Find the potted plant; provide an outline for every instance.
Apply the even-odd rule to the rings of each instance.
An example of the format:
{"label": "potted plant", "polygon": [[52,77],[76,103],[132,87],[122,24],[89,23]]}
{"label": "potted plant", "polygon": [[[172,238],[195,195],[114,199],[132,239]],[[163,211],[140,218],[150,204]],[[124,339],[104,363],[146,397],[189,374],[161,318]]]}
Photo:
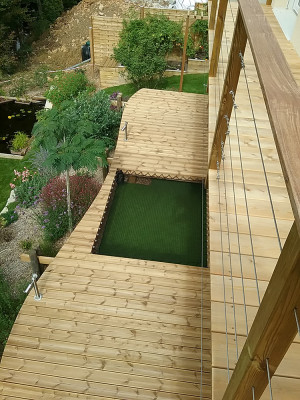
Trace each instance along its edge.
{"label": "potted plant", "polygon": [[30,139],[24,132],[18,131],[15,135],[12,141],[11,152],[12,154],[23,155],[25,154],[29,145]]}

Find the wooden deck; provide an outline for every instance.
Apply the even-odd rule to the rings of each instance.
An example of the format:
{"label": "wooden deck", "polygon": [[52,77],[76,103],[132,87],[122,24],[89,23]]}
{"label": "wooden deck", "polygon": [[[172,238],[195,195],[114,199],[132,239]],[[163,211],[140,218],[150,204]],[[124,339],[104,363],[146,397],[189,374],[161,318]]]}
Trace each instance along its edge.
{"label": "wooden deck", "polygon": [[[197,159],[202,144],[207,149],[207,143],[204,139],[207,113],[207,103],[201,95],[183,95],[185,105],[196,108],[192,116],[179,100],[180,94],[154,91],[154,101],[150,91],[144,90],[135,95],[126,107],[122,123],[126,119],[129,123],[129,140],[125,143],[121,133],[114,162],[99,194],[64,246],[38,282],[43,297],[40,302],[34,301],[32,292],[28,295],[9,337],[0,367],[0,399],[90,399],[197,400],[200,393],[203,399],[211,399],[210,304],[210,277],[208,269],[187,266],[90,254],[114,179],[116,168],[135,170],[140,173],[171,175],[176,174],[181,179],[190,176],[199,179],[204,174],[205,164],[186,162],[185,157]],[[172,114],[172,119],[164,118],[169,124],[161,124],[160,112]],[[152,127],[143,129],[143,123]],[[142,157],[147,162],[142,166]],[[204,117],[203,128],[200,122]]]}
{"label": "wooden deck", "polygon": [[133,96],[125,109],[122,121],[129,121],[128,128],[128,141],[124,140],[124,131],[120,133],[115,155],[115,159],[119,167],[124,171],[133,171],[138,174],[145,175],[151,173],[156,175],[186,180],[199,180],[205,178],[207,173],[207,160],[208,96],[204,95],[146,89],[142,89]]}
{"label": "wooden deck", "polygon": [[[230,133],[224,146],[225,160],[221,164],[218,181],[216,170],[209,170],[210,259],[212,304],[211,326],[212,332],[212,399],[221,400],[246,338],[248,325],[249,330],[256,314],[259,304],[257,289],[261,300],[263,296],[280,253],[280,249],[273,216],[253,119],[256,123],[264,163],[280,239],[282,247],[294,220],[267,113],[250,49],[247,46],[245,59],[247,82],[242,69],[235,100],[237,105],[236,116],[233,110],[230,123]],[[229,2],[228,7],[217,76],[209,80],[209,149],[212,142],[231,42],[237,3]],[[300,375],[299,371],[300,341],[298,336],[272,379],[273,399],[295,400],[300,398]],[[285,38],[270,7],[265,6],[264,11],[281,46],[296,80],[300,83],[300,59]],[[254,113],[254,118],[251,110],[247,87],[248,82]],[[268,387],[261,399],[271,399]],[[210,44],[213,40],[213,32],[210,30]],[[256,266],[257,280],[255,274],[254,262]]]}

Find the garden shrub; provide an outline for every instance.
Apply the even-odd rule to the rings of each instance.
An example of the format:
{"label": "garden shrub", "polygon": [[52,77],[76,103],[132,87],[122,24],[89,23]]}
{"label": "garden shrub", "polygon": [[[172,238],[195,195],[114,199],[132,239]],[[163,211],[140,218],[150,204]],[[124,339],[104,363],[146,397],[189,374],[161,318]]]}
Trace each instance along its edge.
{"label": "garden shrub", "polygon": [[208,20],[196,20],[196,22],[191,26],[190,31],[188,42],[187,50],[187,54],[189,58],[196,58],[194,57],[203,58],[208,58]]}
{"label": "garden shrub", "polygon": [[15,190],[16,200],[19,206],[26,208],[37,204],[40,193],[42,189],[47,183],[51,177],[48,175],[40,175],[36,172],[30,172],[25,166],[23,172],[14,170],[15,177],[12,184],[10,183],[11,188]]}
{"label": "garden shrub", "polygon": [[116,48],[114,48],[114,56],[116,60],[126,67],[129,79],[138,87],[154,87],[157,79],[161,78],[167,66],[166,60],[166,56],[176,48],[181,48],[183,43],[182,24],[169,20],[166,16],[162,15],[154,16],[149,15],[142,19],[132,19],[128,21],[124,20],[119,42]]}
{"label": "garden shrub", "polygon": [[1,225],[4,227],[6,227],[12,223],[17,221],[18,219],[18,213],[14,210],[9,209],[6,213],[2,213],[1,215],[2,219]]}
{"label": "garden shrub", "polygon": [[9,95],[12,96],[16,97],[20,97],[24,95],[28,89],[30,85],[29,81],[22,77],[21,78],[14,80],[13,83],[12,87],[9,91]]}
{"label": "garden shrub", "polygon": [[47,91],[45,95],[48,100],[54,104],[52,105],[58,106],[64,101],[74,99],[81,92],[85,91],[88,87],[88,80],[83,72],[79,71],[73,71],[75,72],[63,73],[59,73],[53,80],[51,88]]}
{"label": "garden shrub", "polygon": [[20,151],[28,146],[29,142],[29,138],[24,132],[18,131],[15,135],[12,141],[12,150],[17,152]]}
{"label": "garden shrub", "polygon": [[[52,242],[62,237],[67,233],[68,229],[67,200],[66,179],[59,177],[55,177],[49,181],[49,182],[43,189],[40,196],[40,204],[42,210],[38,217],[38,220],[44,232],[45,239]],[[73,228],[75,227],[87,210],[95,198],[100,189],[101,185],[93,178],[86,176],[81,176],[75,175],[70,177],[70,184],[71,206]]]}
{"label": "garden shrub", "polygon": [[48,80],[48,70],[47,66],[41,66],[35,70],[33,77],[33,83],[34,85],[39,87],[42,88],[47,84]]}

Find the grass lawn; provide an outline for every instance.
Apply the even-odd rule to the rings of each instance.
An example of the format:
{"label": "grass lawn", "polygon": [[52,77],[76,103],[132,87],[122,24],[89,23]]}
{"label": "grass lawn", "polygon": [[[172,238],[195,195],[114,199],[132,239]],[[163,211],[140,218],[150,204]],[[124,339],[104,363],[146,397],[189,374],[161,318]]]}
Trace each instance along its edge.
{"label": "grass lawn", "polygon": [[[208,78],[208,74],[184,74],[183,88],[183,92],[192,93],[202,94],[206,94],[206,86]],[[180,76],[172,76],[161,79],[161,81],[155,89],[160,89],[174,91],[179,91]],[[126,84],[122,85],[111,87],[104,89],[107,94],[111,94],[118,91],[122,93],[124,97],[130,97],[137,91],[136,87],[132,84]]]}
{"label": "grass lawn", "polygon": [[14,169],[19,169],[23,168],[22,160],[17,160],[5,158],[0,158],[0,172],[1,170],[0,177],[0,212],[3,209],[7,201],[10,194],[11,190],[9,183],[13,181],[14,177]]}
{"label": "grass lawn", "polygon": [[[153,179],[150,185],[146,185],[130,183],[122,183],[117,188],[109,214],[108,219],[98,253],[102,254],[129,258],[142,259],[198,266],[202,264],[201,244],[203,239],[203,266],[206,266],[206,233],[205,190],[201,184]],[[202,238],[202,214],[201,209],[203,199],[204,213],[203,219],[204,227],[204,238]]]}

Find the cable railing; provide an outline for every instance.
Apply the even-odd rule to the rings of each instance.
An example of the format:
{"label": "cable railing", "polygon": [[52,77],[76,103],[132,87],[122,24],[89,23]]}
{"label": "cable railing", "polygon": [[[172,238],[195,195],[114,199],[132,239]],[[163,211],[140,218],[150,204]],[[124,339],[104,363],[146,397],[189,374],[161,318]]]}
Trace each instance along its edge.
{"label": "cable railing", "polygon": [[[264,297],[260,299],[255,263],[249,214],[246,206],[246,213],[252,250],[254,272],[257,288],[259,309],[250,330],[248,331],[247,308],[244,296],[245,319],[247,339],[241,352],[237,347],[238,360],[230,377],[227,353],[228,384],[222,400],[235,399],[259,399],[267,387],[273,400],[272,377],[298,332],[300,336],[299,320],[300,292],[300,184],[298,177],[300,146],[300,91],[261,7],[257,0],[239,0],[238,12],[234,20],[235,26],[226,72],[223,76],[224,80],[223,90],[219,97],[220,104],[211,152],[209,168],[217,170],[217,176],[219,196],[219,208],[221,240],[221,248],[225,246],[223,235],[229,230],[226,195],[225,142],[228,146],[230,164],[226,169],[233,174],[231,151],[230,126],[231,119],[236,132],[245,204],[248,202],[243,174],[243,160],[239,138],[239,128],[237,120],[237,106],[235,97],[241,72],[246,87],[265,183],[280,254],[279,258]],[[248,82],[247,67],[244,56],[247,41],[249,42],[267,110],[295,220],[283,247],[280,238],[266,167],[256,123],[256,118]],[[221,44],[224,33],[227,47],[226,31],[224,29],[228,0],[218,0],[211,0],[210,29],[215,29],[214,41],[210,63],[210,76],[219,79],[218,68],[224,64]],[[242,260],[240,250],[234,179],[232,174],[233,200],[236,218],[236,228],[240,258],[242,285],[244,294]],[[220,181],[224,187],[225,216],[223,222],[221,212]],[[226,301],[224,293],[225,320],[226,324]],[[228,350],[227,327],[226,326],[226,341]],[[223,179],[220,177],[223,170]],[[221,56],[222,62],[218,64]],[[236,337],[236,326],[234,330]]]}

